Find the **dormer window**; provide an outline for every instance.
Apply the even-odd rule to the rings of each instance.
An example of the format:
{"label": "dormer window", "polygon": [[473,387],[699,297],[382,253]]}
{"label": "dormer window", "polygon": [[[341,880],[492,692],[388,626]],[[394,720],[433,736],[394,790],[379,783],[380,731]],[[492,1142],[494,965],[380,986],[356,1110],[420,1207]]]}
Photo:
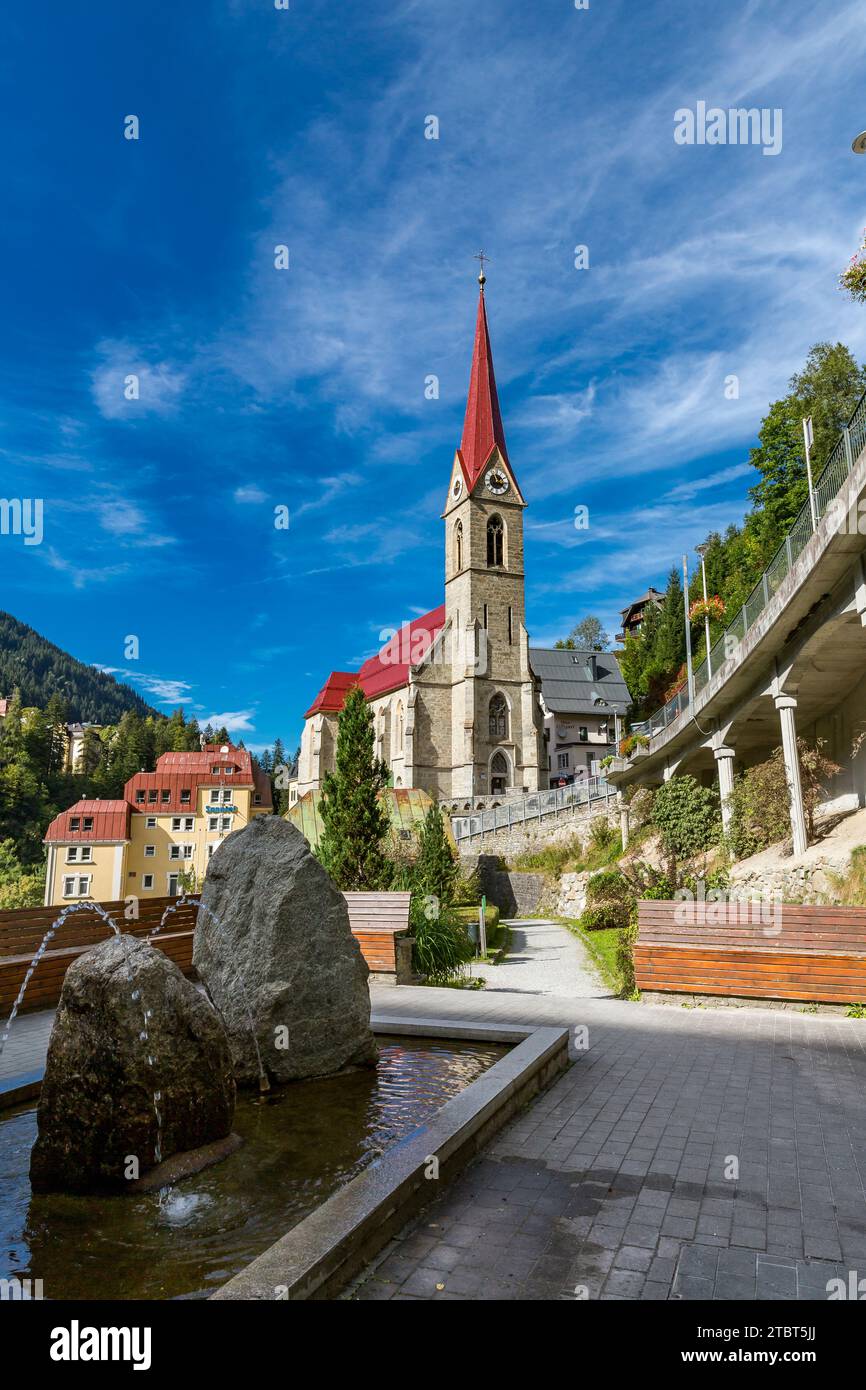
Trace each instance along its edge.
{"label": "dormer window", "polygon": [[76,816],[70,818],[70,831],[78,831],[80,828],[80,817]]}

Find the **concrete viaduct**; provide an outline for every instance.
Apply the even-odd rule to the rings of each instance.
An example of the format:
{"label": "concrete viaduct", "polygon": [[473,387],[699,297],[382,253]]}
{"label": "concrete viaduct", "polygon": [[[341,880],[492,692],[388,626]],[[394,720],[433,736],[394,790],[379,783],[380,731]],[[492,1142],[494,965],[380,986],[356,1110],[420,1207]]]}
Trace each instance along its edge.
{"label": "concrete viaduct", "polygon": [[[791,800],[791,824],[795,856],[805,852],[807,841],[797,746],[797,735],[827,739],[826,753],[841,765],[830,800],[840,810],[866,804],[866,682],[866,400],[864,396],[815,485],[812,506],[808,502],[784,544],[737,618],[694,674],[693,699],[686,690],[635,730],[648,736],[648,747],[635,750],[628,761],[617,760],[608,772],[608,780],[621,789],[631,784],[658,785],[675,775],[689,773],[704,781],[717,776],[725,828],[731,823],[729,802],[735,771],[764,760],[782,744]],[[623,807],[623,836],[628,837],[627,808]]]}

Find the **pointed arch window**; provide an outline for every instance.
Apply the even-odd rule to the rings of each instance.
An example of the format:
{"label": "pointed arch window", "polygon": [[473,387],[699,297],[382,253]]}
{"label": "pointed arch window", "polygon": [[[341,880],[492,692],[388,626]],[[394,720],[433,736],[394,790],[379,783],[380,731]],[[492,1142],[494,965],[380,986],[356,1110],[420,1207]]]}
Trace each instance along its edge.
{"label": "pointed arch window", "polygon": [[491,792],[500,793],[506,790],[509,778],[509,767],[508,760],[502,752],[498,751],[493,755],[490,766],[491,776]]}
{"label": "pointed arch window", "polygon": [[489,732],[491,738],[508,738],[508,704],[503,694],[497,693],[491,698],[489,706]]}
{"label": "pointed arch window", "polygon": [[462,521],[458,520],[455,525],[454,530],[454,553],[455,571],[460,572],[463,567],[463,530]]}
{"label": "pointed arch window", "polygon": [[504,527],[502,519],[499,515],[494,515],[489,518],[487,525],[487,567],[503,566],[504,562]]}

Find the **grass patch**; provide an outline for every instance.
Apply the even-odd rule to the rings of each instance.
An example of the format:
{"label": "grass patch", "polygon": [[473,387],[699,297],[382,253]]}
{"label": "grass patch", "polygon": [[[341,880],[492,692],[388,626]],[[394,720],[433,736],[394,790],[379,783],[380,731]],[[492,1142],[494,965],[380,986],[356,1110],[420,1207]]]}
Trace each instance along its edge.
{"label": "grass patch", "polygon": [[517,870],[534,870],[557,874],[600,869],[616,863],[622,854],[621,838],[618,834],[611,843],[605,846],[584,846],[578,837],[563,844],[552,845],[536,851],[522,854],[513,861],[512,867]]}
{"label": "grass patch", "polygon": [[558,919],[583,943],[598,969],[605,983],[618,995],[622,994],[623,982],[617,963],[617,956],[622,936],[622,928],[613,928],[585,931],[575,919]]}
{"label": "grass patch", "polygon": [[831,884],[833,901],[839,905],[856,906],[866,906],[866,846],[858,846],[852,850],[849,868],[844,874],[828,874]]}

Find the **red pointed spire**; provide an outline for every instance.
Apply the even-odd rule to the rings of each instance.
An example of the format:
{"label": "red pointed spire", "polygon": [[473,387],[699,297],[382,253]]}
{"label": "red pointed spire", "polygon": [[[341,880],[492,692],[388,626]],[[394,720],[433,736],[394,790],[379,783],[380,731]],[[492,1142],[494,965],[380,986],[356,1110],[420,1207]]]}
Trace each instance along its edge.
{"label": "red pointed spire", "polygon": [[497,446],[503,458],[508,462],[504,432],[498,399],[486,312],[483,278],[481,284],[468,399],[460,450],[469,489],[473,488],[489,459],[493,448]]}

